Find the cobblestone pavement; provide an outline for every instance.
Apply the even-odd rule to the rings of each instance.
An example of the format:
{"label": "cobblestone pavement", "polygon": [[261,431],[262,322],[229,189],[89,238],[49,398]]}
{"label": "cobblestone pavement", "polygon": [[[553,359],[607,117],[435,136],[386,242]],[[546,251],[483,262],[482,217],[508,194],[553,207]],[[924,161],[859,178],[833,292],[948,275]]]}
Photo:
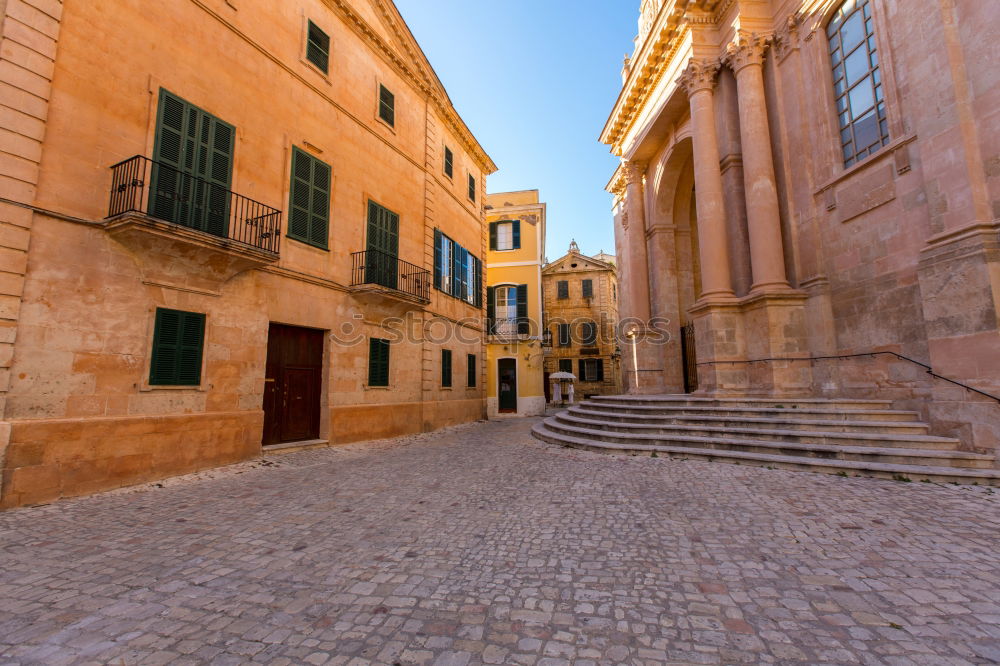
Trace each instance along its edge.
{"label": "cobblestone pavement", "polygon": [[254,662],[278,664],[737,664],[741,663],[978,664],[1000,662],[1000,494],[986,489],[848,478],[690,461],[617,457],[553,448],[530,439],[531,420],[473,424],[430,435],[273,457],[274,466],[244,465],[214,478],[189,480],[139,492],[113,494],[0,513],[0,663],[231,664]]}

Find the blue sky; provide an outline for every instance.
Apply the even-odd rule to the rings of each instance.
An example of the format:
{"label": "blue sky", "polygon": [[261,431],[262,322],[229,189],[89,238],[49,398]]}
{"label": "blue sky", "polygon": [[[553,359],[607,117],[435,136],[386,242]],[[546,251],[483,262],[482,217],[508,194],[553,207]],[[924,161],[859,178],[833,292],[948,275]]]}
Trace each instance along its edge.
{"label": "blue sky", "polygon": [[572,237],[586,254],[615,250],[609,195],[603,189],[618,162],[597,139],[621,87],[620,68],[637,30],[639,0],[394,0],[448,92],[455,107],[501,170],[488,179],[489,192],[539,188],[542,200],[548,204],[547,253],[552,261],[565,253]]}

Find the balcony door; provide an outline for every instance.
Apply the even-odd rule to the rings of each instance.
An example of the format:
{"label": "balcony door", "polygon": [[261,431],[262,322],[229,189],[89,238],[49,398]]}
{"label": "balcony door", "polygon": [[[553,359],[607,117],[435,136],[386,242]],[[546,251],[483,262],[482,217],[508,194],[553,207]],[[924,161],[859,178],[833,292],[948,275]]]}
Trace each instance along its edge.
{"label": "balcony door", "polygon": [[517,411],[517,401],[518,397],[517,386],[517,359],[506,358],[498,360],[498,408],[501,413],[509,413]]}
{"label": "balcony door", "polygon": [[398,256],[399,234],[399,215],[369,200],[368,211],[366,257],[366,282],[394,289],[398,289]]}
{"label": "balcony door", "polygon": [[234,127],[161,88],[159,98],[150,191],[149,214],[154,217],[223,237],[229,236],[229,191],[231,186],[235,131]]}

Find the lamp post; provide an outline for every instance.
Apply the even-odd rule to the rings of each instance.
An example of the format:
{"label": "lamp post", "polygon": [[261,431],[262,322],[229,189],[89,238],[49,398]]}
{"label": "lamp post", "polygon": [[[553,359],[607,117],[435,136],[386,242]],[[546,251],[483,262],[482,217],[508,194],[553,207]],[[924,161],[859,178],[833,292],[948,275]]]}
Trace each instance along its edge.
{"label": "lamp post", "polygon": [[639,389],[639,382],[637,352],[637,340],[636,342],[637,333],[634,328],[627,332],[626,336],[628,337],[632,345],[633,368],[634,376],[634,385],[637,393]]}

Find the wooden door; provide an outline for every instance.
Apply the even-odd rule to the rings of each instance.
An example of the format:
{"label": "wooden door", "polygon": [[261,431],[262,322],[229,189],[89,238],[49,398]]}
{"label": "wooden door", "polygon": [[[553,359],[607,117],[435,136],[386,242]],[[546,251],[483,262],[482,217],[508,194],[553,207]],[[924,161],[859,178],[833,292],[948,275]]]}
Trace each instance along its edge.
{"label": "wooden door", "polygon": [[498,362],[498,382],[499,410],[505,412],[517,412],[517,380],[516,359],[500,359]]}
{"label": "wooden door", "polygon": [[271,323],[269,331],[264,400],[265,417],[263,445],[314,439],[319,437],[322,379],[323,344],[324,336],[323,331]]}

